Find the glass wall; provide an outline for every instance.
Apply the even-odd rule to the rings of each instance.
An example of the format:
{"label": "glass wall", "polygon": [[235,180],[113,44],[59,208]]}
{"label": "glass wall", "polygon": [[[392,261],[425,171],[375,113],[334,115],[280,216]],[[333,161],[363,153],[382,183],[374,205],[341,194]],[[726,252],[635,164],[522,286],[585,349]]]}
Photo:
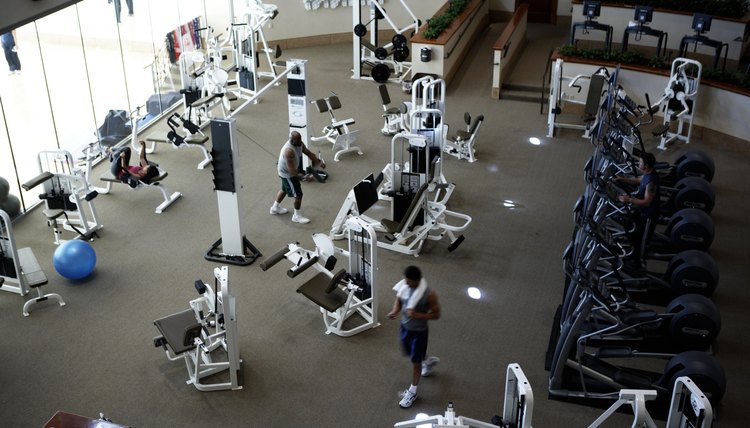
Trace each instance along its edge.
{"label": "glass wall", "polygon": [[[93,148],[100,151],[131,136],[131,113],[138,112],[138,130],[180,101],[181,84],[177,56],[183,49],[200,48],[202,44],[195,36],[205,23],[206,0],[86,0],[16,29],[15,36],[21,67],[20,73],[0,72],[0,173],[10,184],[10,194],[20,199],[22,212],[39,202],[37,188],[25,192],[20,185],[39,174],[38,153],[44,150],[66,150],[76,159],[84,158],[84,149]],[[231,1],[209,0],[213,9],[230,9]],[[199,36],[206,37],[205,30]]]}

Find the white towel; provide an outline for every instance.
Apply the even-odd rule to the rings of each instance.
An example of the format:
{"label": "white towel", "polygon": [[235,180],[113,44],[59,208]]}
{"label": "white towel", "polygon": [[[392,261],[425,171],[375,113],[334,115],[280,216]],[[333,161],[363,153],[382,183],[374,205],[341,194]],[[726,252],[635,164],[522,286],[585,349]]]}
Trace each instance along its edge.
{"label": "white towel", "polygon": [[[422,278],[417,288],[412,291],[414,292],[409,291],[412,290],[406,282],[406,280],[402,280],[395,285],[392,289],[396,292],[396,296],[400,299],[404,299],[408,298],[407,304],[405,309],[411,309],[415,308],[417,303],[421,300],[427,287],[426,280]],[[410,292],[411,294],[410,298],[409,296]]]}

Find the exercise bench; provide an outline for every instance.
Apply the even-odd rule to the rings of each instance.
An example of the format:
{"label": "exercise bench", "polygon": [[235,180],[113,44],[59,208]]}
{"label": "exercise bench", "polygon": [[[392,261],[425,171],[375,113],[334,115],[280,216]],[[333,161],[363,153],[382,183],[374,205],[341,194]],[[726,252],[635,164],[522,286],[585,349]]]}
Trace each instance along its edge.
{"label": "exercise bench", "polygon": [[209,137],[201,134],[193,134],[183,138],[180,137],[179,144],[171,139],[169,135],[171,132],[157,131],[146,136],[145,140],[147,143],[158,144],[172,144],[176,149],[187,148],[197,148],[203,152],[204,159],[198,164],[197,169],[203,169],[211,163],[212,158],[209,152],[205,147],[205,143],[209,140]]}
{"label": "exercise bench", "polygon": [[[158,165],[151,163],[153,165],[157,166],[159,172],[158,176],[152,179],[149,184],[139,180],[138,185],[133,189],[136,190],[146,187],[147,188],[154,188],[161,192],[164,199],[164,201],[157,206],[154,213],[160,214],[173,203],[183,195],[179,192],[170,193],[166,186],[160,184],[162,180],[167,177],[168,173],[164,170],[158,167]],[[106,174],[100,177],[102,181],[107,182],[107,190],[111,190],[111,183],[120,183],[125,184],[123,181],[114,176],[108,171]]]}

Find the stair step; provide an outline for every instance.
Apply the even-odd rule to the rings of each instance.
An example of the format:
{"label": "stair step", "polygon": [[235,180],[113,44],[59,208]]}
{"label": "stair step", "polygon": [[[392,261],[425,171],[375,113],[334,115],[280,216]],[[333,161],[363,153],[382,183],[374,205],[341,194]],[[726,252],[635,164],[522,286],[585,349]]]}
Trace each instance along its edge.
{"label": "stair step", "polygon": [[[535,92],[527,91],[522,91],[503,88],[500,93],[500,100],[510,100],[528,102],[539,104],[541,97],[541,90]],[[548,101],[548,97],[545,96],[543,102],[546,104]]]}
{"label": "stair step", "polygon": [[540,86],[520,84],[506,83],[502,85],[502,90],[508,90],[524,92],[532,92],[538,94],[542,93],[542,87]]}

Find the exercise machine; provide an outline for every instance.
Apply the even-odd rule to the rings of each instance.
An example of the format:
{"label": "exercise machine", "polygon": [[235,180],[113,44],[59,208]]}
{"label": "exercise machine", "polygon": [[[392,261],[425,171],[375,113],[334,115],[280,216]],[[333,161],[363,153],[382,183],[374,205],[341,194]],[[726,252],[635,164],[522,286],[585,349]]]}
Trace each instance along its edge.
{"label": "exercise machine", "polygon": [[[214,268],[214,286],[217,292],[209,285],[200,280],[195,281],[195,287],[200,296],[189,303],[190,308],[180,312],[155,320],[154,324],[161,334],[153,339],[154,347],[162,347],[170,361],[184,360],[188,373],[188,383],[200,391],[237,390],[243,388],[242,362],[237,343],[237,327],[235,298],[231,293],[228,278],[228,266]],[[222,381],[208,381],[209,377],[226,372],[229,379]]]}
{"label": "exercise machine", "polygon": [[243,266],[251,265],[262,253],[248,240],[245,230],[244,216],[240,211],[240,182],[239,148],[236,136],[236,120],[234,116],[257,99],[283,79],[287,79],[289,118],[290,131],[298,131],[305,142],[307,135],[307,92],[305,64],[307,60],[291,59],[286,62],[286,68],[275,78],[254,94],[251,98],[247,99],[226,118],[211,120],[213,182],[216,190],[221,236],[205,253],[204,259]]}
{"label": "exercise machine", "polygon": [[22,312],[24,316],[30,316],[29,309],[33,304],[51,299],[55,299],[61,306],[66,306],[65,302],[59,294],[55,293],[42,294],[41,287],[49,282],[30,247],[18,248],[17,247],[10,218],[5,211],[0,210],[0,290],[26,296],[31,289],[36,289],[38,296],[25,301]]}
{"label": "exercise machine", "polygon": [[[277,69],[280,65],[273,61],[281,57],[282,53],[279,44],[272,50],[268,44],[264,32],[264,26],[268,24],[278,16],[279,12],[276,5],[266,4],[258,0],[246,0],[245,13],[241,23],[232,24],[233,39],[235,44],[235,65],[239,87],[239,94],[245,98],[250,98],[260,89],[259,78],[266,78],[275,79],[278,75]],[[267,63],[267,70],[261,70],[261,55],[265,56]],[[261,42],[261,49],[256,45]]]}
{"label": "exercise machine", "polygon": [[[297,243],[291,243],[261,263],[261,268],[265,271],[283,259],[290,261],[293,265],[286,273],[292,279],[309,268],[314,268],[318,273],[297,288],[298,292],[319,306],[327,333],[347,337],[379,326],[377,311],[377,236],[371,225],[360,219],[353,217],[346,220],[348,248],[344,250],[335,247],[327,235],[319,233],[312,235],[316,248],[312,251],[304,249]],[[347,257],[348,267],[334,272],[337,256]]]}
{"label": "exercise machine", "polygon": [[586,17],[586,21],[574,23],[571,29],[570,40],[570,45],[577,46],[577,41],[575,34],[577,29],[581,29],[583,35],[588,35],[590,30],[594,30],[603,31],[605,34],[605,47],[606,51],[611,51],[612,36],[613,28],[609,25],[600,23],[595,20],[601,13],[601,2],[586,0],[583,4],[582,12],[584,17]]}
{"label": "exercise machine", "polygon": [[394,424],[394,428],[421,427],[439,428],[453,426],[467,428],[531,428],[534,403],[532,388],[518,363],[512,363],[507,365],[502,417],[495,415],[489,423],[462,416],[456,414],[452,402],[449,402],[446,411],[443,415],[424,416]]}
{"label": "exercise machine", "polygon": [[706,46],[714,49],[714,55],[713,68],[718,69],[722,51],[724,52],[724,58],[721,70],[725,70],[729,45],[721,41],[708,38],[704,33],[709,32],[711,27],[712,19],[711,15],[700,13],[694,13],[692,23],[693,35],[685,35],[681,41],[678,56],[683,58],[687,57],[688,49],[692,43],[695,52],[699,46]]}
{"label": "exercise machine", "polygon": [[346,198],[333,223],[330,234],[333,239],[341,239],[346,233],[349,218],[358,218],[369,224],[378,232],[382,233],[383,239],[378,240],[377,246],[411,256],[418,256],[426,240],[441,240],[447,237],[450,242],[448,250],[453,251],[463,242],[464,237],[461,233],[467,229],[473,219],[468,215],[448,210],[445,205],[428,199],[428,189],[430,183],[418,184],[418,174],[403,175],[403,185],[398,192],[393,193],[391,207],[393,214],[390,219],[374,220],[364,213],[380,200],[377,187],[382,178],[375,179],[370,175],[352,188]]}
{"label": "exercise machine", "polygon": [[[669,79],[665,89],[663,95],[655,104],[660,107],[664,115],[662,126],[653,132],[657,135],[661,135],[661,140],[657,148],[664,151],[672,141],[681,141],[686,144],[690,143],[694,114],[701,77],[702,65],[699,61],[678,57],[672,63]],[[675,131],[671,129],[673,122],[677,122]]]}
{"label": "exercise machine", "polygon": [[[369,22],[362,24],[362,5],[359,0],[351,2],[353,16],[352,20],[353,30],[353,58],[352,79],[370,79],[379,83],[394,82],[401,83],[411,70],[410,53],[408,45],[409,39],[417,33],[421,23],[412,12],[404,0],[398,0],[410,19],[407,25],[400,27],[391,19],[378,0],[370,0],[369,5]],[[395,33],[390,42],[382,45],[379,44],[379,22],[385,20]],[[364,67],[370,68],[370,74],[365,74]],[[366,37],[369,31],[369,41]],[[409,38],[404,34],[410,33]]]}
{"label": "exercise machine", "polygon": [[[197,166],[197,169],[203,169],[211,163],[212,158],[209,152],[205,147],[205,143],[210,139],[202,131],[199,126],[174,112],[167,120],[168,132],[153,132],[145,137],[145,142],[153,145],[161,143],[170,143],[175,149],[192,148],[197,148],[202,152],[203,158]],[[180,129],[187,131],[185,136],[181,135]]]}
{"label": "exercise machine", "polygon": [[[160,214],[180,198],[182,197],[182,193],[178,191],[170,192],[162,182],[168,175],[168,172],[162,168],[155,162],[149,161],[149,165],[156,167],[158,171],[158,175],[152,178],[148,183],[141,180],[132,180],[126,183],[112,174],[109,168],[99,179],[107,183],[107,189],[110,193],[112,183],[117,183],[126,184],[132,189],[137,191],[145,188],[154,189],[161,193],[163,200],[155,209],[155,213]],[[118,162],[118,159],[111,159],[111,162]]]}
{"label": "exercise machine", "polygon": [[358,130],[351,131],[348,127],[356,122],[352,117],[344,120],[337,120],[334,115],[333,111],[341,108],[341,103],[337,95],[333,92],[330,96],[312,101],[320,113],[329,113],[331,121],[331,123],[323,128],[321,136],[315,137],[310,137],[310,141],[327,141],[331,143],[335,161],[339,161],[340,155],[347,153],[355,152],[359,155],[363,154],[360,148],[352,145],[358,138]]}
{"label": "exercise machine", "polygon": [[384,135],[393,135],[406,129],[405,117],[408,109],[406,103],[402,103],[398,106],[392,106],[391,101],[392,103],[386,84],[378,84],[378,90],[382,101],[384,124],[380,132]]}
{"label": "exercise machine", "polygon": [[466,125],[466,130],[458,130],[454,136],[446,138],[443,148],[444,152],[453,156],[459,159],[464,159],[471,163],[476,161],[474,146],[476,142],[476,137],[483,122],[485,116],[481,115],[475,116],[473,122],[469,112],[465,112],[464,117],[464,121]]}
{"label": "exercise machine", "polygon": [[[203,52],[195,50],[183,52],[179,58],[179,64],[183,97],[184,113],[187,119],[204,128],[214,116],[213,109],[218,106],[221,111],[221,117],[226,117],[228,111],[232,111],[230,101],[236,101],[238,97],[227,89],[230,83],[228,72],[221,67],[222,56],[218,40],[214,39],[212,43],[214,47],[212,51]],[[202,29],[212,33],[212,28],[207,27]]]}
{"label": "exercise machine", "polygon": [[[711,403],[703,393],[689,377],[683,376],[676,379],[672,393],[666,428],[710,428],[712,424],[713,414]],[[646,408],[646,402],[657,398],[656,390],[634,390],[628,389],[620,391],[618,400],[588,427],[595,428],[600,426],[623,406],[630,406],[634,417],[631,428],[657,428],[657,425]]]}
{"label": "exercise machine", "polygon": [[[578,75],[570,77],[563,74],[564,64],[563,59],[557,59],[553,65],[550,82],[550,90],[547,122],[548,126],[547,137],[552,138],[556,129],[575,129],[583,131],[583,138],[591,138],[592,133],[597,129],[602,119],[599,112],[608,81],[611,77],[606,67],[600,67],[593,75]],[[564,112],[565,104],[583,106],[583,115],[568,114]],[[577,95],[581,93],[583,87],[587,82],[586,100],[579,99]],[[567,92],[563,82],[567,82]]]}
{"label": "exercise machine", "polygon": [[77,234],[76,238],[91,240],[98,236],[97,232],[103,227],[93,202],[99,193],[90,184],[86,178],[84,172],[79,169],[75,168],[73,156],[65,150],[40,151],[38,158],[39,175],[22,184],[22,188],[28,191],[42,184],[42,192],[38,197],[46,202],[43,214],[46,218],[47,223],[53,230],[55,244],[60,244],[62,230],[67,230]]}
{"label": "exercise machine", "polygon": [[443,171],[442,155],[448,131],[448,125],[444,123],[445,113],[445,80],[425,76],[413,81],[411,102],[407,109],[406,130],[394,136],[391,141],[391,161],[383,168],[384,180],[379,190],[381,198],[390,199],[389,193],[397,192],[402,186],[402,171],[410,174],[409,181],[418,178],[418,183],[407,186],[413,193],[422,183],[433,182],[429,190],[433,201],[446,205],[456,185],[447,181]]}
{"label": "exercise machine", "polygon": [[643,35],[651,36],[657,38],[656,53],[657,57],[661,56],[662,51],[662,47],[667,45],[668,34],[660,30],[650,28],[647,24],[650,23],[653,17],[653,7],[649,6],[637,5],[634,12],[634,21],[624,29],[621,52],[626,52],[628,49],[630,35],[635,33],[635,41],[640,41]]}

